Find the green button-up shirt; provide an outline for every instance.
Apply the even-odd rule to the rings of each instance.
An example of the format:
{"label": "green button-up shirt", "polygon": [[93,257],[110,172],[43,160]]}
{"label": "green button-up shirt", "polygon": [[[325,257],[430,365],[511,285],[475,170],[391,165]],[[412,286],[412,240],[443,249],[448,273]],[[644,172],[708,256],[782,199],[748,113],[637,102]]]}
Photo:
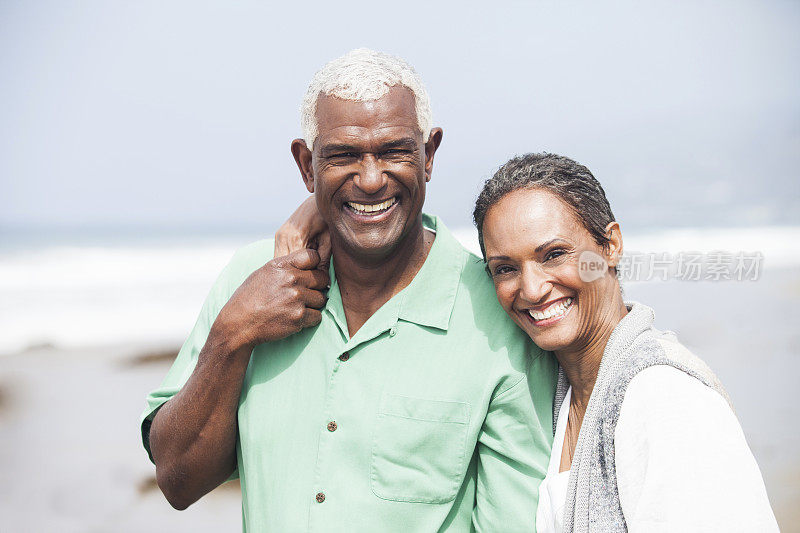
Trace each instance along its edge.
{"label": "green button-up shirt", "polygon": [[[502,311],[481,260],[464,249],[437,218],[424,216],[424,224],[437,235],[422,269],[408,286],[387,302],[350,338],[334,271],[321,324],[279,341],[258,345],[253,351],[244,382],[238,412],[238,474],[242,485],[244,529],[252,532],[339,531],[477,531],[534,532],[539,483],[546,473],[552,440],[552,408],[557,368],[552,356],[535,347]],[[272,258],[273,242],[267,239],[239,250],[214,285],[195,326],[161,386],[148,396],[142,427],[146,448],[149,423],[158,408],[176,394],[191,374],[217,313],[247,276]]]}

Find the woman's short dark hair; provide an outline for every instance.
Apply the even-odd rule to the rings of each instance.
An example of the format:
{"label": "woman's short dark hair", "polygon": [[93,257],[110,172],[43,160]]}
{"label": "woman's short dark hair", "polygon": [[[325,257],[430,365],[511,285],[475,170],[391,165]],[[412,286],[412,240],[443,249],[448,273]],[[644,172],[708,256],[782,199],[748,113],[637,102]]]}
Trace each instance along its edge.
{"label": "woman's short dark hair", "polygon": [[477,199],[473,214],[474,222],[478,230],[480,247],[485,258],[483,224],[488,209],[510,192],[521,189],[542,189],[551,192],[567,204],[574,212],[598,245],[606,247],[608,240],[605,232],[608,224],[615,220],[603,188],[591,173],[588,168],[566,157],[548,153],[533,153],[515,157],[499,168],[491,178],[486,181]]}

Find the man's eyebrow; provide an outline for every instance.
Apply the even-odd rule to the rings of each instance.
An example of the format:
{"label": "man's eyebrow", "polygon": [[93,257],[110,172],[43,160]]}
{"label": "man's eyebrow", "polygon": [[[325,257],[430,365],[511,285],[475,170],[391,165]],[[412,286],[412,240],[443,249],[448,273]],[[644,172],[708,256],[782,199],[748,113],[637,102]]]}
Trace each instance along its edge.
{"label": "man's eyebrow", "polygon": [[413,149],[417,148],[417,144],[416,140],[410,137],[406,137],[385,142],[381,144],[379,150],[383,151],[392,149],[401,148]]}
{"label": "man's eyebrow", "polygon": [[345,144],[328,144],[321,147],[320,151],[320,155],[324,157],[328,156],[335,153],[357,152],[361,149],[353,145]]}
{"label": "man's eyebrow", "polygon": [[[359,153],[364,149],[354,145],[342,143],[333,143],[322,146],[319,154],[323,157],[327,157],[333,154],[354,152]],[[412,150],[417,148],[417,142],[412,136],[388,141],[383,143],[378,147],[378,151],[381,152],[394,149],[403,148]]]}

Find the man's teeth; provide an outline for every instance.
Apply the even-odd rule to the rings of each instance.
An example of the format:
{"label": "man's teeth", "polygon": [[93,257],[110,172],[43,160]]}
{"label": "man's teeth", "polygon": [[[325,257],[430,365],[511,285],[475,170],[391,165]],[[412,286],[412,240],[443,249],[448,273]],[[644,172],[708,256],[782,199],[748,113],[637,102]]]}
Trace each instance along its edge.
{"label": "man's teeth", "polygon": [[362,204],[354,202],[346,202],[349,207],[355,211],[360,214],[373,213],[386,210],[393,205],[397,201],[394,197],[383,202],[376,204]]}
{"label": "man's teeth", "polygon": [[557,304],[553,305],[542,311],[534,311],[533,309],[529,309],[528,311],[531,317],[538,321],[547,319],[563,315],[572,304],[572,298],[566,298],[566,299]]}

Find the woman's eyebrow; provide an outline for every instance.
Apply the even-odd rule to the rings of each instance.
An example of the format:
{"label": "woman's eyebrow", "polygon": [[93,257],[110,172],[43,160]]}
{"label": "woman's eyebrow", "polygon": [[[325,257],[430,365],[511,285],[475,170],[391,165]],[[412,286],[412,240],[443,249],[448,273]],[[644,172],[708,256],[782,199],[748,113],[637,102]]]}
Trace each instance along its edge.
{"label": "woman's eyebrow", "polygon": [[[568,244],[568,242],[563,239],[557,237],[547,241],[534,249],[535,253],[540,253],[544,249],[553,244],[558,243],[563,243]],[[493,255],[486,258],[487,263],[493,260],[510,260],[510,257],[505,255]]]}
{"label": "woman's eyebrow", "polygon": [[542,251],[542,250],[551,245],[558,242],[564,243],[566,244],[567,242],[560,238],[554,238],[550,240],[549,240],[535,248],[535,252],[538,253]]}

